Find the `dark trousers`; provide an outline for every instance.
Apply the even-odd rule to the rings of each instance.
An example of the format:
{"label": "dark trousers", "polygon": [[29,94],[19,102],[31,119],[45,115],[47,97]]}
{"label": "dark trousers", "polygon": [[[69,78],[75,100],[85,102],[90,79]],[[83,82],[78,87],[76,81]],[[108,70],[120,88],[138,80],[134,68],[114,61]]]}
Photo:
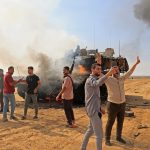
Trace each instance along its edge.
{"label": "dark trousers", "polygon": [[39,115],[38,114],[38,108],[37,95],[33,94],[28,94],[26,93],[25,97],[25,101],[24,112],[24,116],[28,115],[27,114],[27,111],[30,103],[32,100],[33,104],[33,105],[35,109],[35,116]]}
{"label": "dark trousers", "polygon": [[72,125],[72,122],[75,121],[73,110],[72,108],[72,104],[73,100],[63,100],[64,108],[65,113],[67,120],[68,124],[71,125]]}
{"label": "dark trousers", "polygon": [[3,93],[0,93],[0,104],[1,106],[0,111],[3,111],[3,104],[4,106],[3,101]]}
{"label": "dark trousers", "polygon": [[126,104],[125,103],[119,104],[117,104],[109,102],[107,104],[108,118],[106,126],[105,137],[108,142],[110,139],[112,127],[114,123],[116,118],[117,118],[117,125],[116,136],[117,138],[121,138],[122,134],[123,125],[125,113],[125,108]]}

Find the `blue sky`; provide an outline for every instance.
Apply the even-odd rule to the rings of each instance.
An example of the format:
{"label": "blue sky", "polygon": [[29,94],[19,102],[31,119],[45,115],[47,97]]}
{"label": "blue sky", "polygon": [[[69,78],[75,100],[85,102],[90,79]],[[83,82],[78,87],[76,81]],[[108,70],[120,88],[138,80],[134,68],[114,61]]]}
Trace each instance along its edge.
{"label": "blue sky", "polygon": [[[123,1],[117,0],[44,0],[0,0],[0,40],[1,40],[0,47],[0,58],[1,68],[10,66],[10,64],[16,66],[18,61],[21,69],[33,63],[38,63],[28,56],[33,48],[34,52],[43,52],[53,58],[60,58],[65,54],[66,50],[75,49],[78,44],[82,47],[97,48],[101,51],[108,47],[113,47],[116,51],[116,57],[118,54],[119,39],[121,43],[121,54],[128,59],[130,65],[134,63],[137,55],[139,55],[142,62],[135,73],[137,75],[150,75],[149,66],[150,66],[149,55],[149,50],[150,28],[146,26],[143,22],[135,18],[134,13],[134,5],[140,1],[134,0],[127,0]],[[15,59],[8,59],[11,57]],[[26,57],[26,59],[22,58]]]}
{"label": "blue sky", "polygon": [[112,43],[112,46],[118,46],[118,42],[119,40],[123,41],[127,41],[127,39],[132,39],[136,33],[139,29],[134,27],[138,21],[134,18],[133,13],[133,7],[134,1],[131,2],[130,0],[123,1],[115,0],[104,0],[106,1],[98,0],[85,0],[79,1],[81,0],[72,1],[62,0],[59,5],[57,9],[53,12],[53,16],[54,16],[59,19],[63,22],[65,21],[66,25],[65,28],[67,31],[72,33],[80,37],[80,39],[84,41],[84,39],[91,48],[94,45],[92,39],[93,41],[94,29],[95,26],[95,46],[105,48],[106,46],[110,46]]}
{"label": "blue sky", "polygon": [[[134,15],[134,5],[139,2],[135,0],[128,0],[124,1],[116,0],[104,0],[106,1],[100,0],[78,0],[74,1],[62,0],[57,8],[53,13],[53,16],[57,18],[61,21],[66,23],[62,25],[67,31],[79,37],[80,39],[80,44],[87,45],[89,49],[94,47],[94,36],[95,38],[95,48],[98,48],[99,50],[103,50],[107,47],[112,47],[116,49],[116,54],[118,54],[118,44],[120,39],[121,45],[121,49],[122,55],[128,58],[130,64],[133,63],[137,55],[139,55],[144,63],[142,63],[136,74],[144,74],[149,75],[150,71],[146,69],[150,64],[149,61],[149,45],[150,31],[148,27],[142,22],[136,19]],[[95,36],[93,35],[95,30]],[[142,68],[142,73],[141,71]]]}

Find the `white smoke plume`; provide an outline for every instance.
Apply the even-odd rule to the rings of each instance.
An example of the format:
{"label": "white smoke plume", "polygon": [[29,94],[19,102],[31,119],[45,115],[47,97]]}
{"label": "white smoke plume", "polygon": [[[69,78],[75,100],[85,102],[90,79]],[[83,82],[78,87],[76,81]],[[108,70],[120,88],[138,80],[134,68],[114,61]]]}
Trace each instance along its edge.
{"label": "white smoke plume", "polygon": [[[64,30],[62,25],[57,19],[52,17],[52,14],[55,10],[59,4],[60,0],[4,0],[0,0],[0,15],[1,13],[0,22],[0,68],[7,67],[11,65],[17,66],[19,65],[21,69],[30,65],[34,66],[38,60],[33,62],[28,56],[28,48],[34,49],[36,51],[31,55],[36,55],[36,53],[44,53],[54,59],[63,57],[66,50],[73,48],[76,46],[79,40],[77,37],[68,33]],[[24,72],[26,71],[21,71]]]}

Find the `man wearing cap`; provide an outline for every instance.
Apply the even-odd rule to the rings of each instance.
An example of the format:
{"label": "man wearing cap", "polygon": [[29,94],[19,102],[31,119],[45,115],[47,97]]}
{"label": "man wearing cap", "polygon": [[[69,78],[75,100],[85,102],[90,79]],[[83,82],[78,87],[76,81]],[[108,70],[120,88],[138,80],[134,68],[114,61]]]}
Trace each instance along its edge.
{"label": "man wearing cap", "polygon": [[127,73],[122,76],[120,76],[120,73],[119,68],[116,63],[113,63],[112,66],[116,68],[115,74],[114,74],[108,78],[105,82],[106,86],[107,86],[108,94],[108,101],[107,106],[108,118],[106,126],[105,137],[106,142],[105,143],[106,145],[111,146],[110,138],[111,136],[111,131],[116,118],[117,118],[117,127],[116,136],[116,140],[121,143],[126,144],[126,142],[122,137],[122,132],[124,119],[126,102],[125,98],[124,83],[126,79],[127,79],[131,76],[134,71],[136,67],[140,62],[140,60],[138,56],[137,59],[135,63]]}

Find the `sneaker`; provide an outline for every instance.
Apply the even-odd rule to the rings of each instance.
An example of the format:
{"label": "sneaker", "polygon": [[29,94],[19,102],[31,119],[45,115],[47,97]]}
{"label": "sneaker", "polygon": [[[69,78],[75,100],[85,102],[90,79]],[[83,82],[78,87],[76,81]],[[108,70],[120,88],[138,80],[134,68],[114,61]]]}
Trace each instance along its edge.
{"label": "sneaker", "polygon": [[75,124],[75,120],[72,120],[72,124]]}
{"label": "sneaker", "polygon": [[66,127],[71,128],[77,128],[78,126],[73,124],[71,125],[66,125]]}
{"label": "sneaker", "polygon": [[106,140],[105,145],[110,146],[112,146],[111,142],[108,140]]}
{"label": "sneaker", "polygon": [[38,119],[38,117],[36,116],[34,116],[33,119]]}
{"label": "sneaker", "polygon": [[3,118],[2,121],[4,122],[8,122],[8,119],[7,118]]}
{"label": "sneaker", "polygon": [[71,126],[74,128],[78,128],[78,125],[74,124]]}
{"label": "sneaker", "polygon": [[26,118],[27,117],[23,116],[22,115],[21,120],[26,120]]}
{"label": "sneaker", "polygon": [[17,120],[17,117],[13,116],[12,117],[11,115],[10,120]]}
{"label": "sneaker", "polygon": [[116,138],[117,141],[123,144],[126,144],[126,141],[124,139],[120,138]]}

